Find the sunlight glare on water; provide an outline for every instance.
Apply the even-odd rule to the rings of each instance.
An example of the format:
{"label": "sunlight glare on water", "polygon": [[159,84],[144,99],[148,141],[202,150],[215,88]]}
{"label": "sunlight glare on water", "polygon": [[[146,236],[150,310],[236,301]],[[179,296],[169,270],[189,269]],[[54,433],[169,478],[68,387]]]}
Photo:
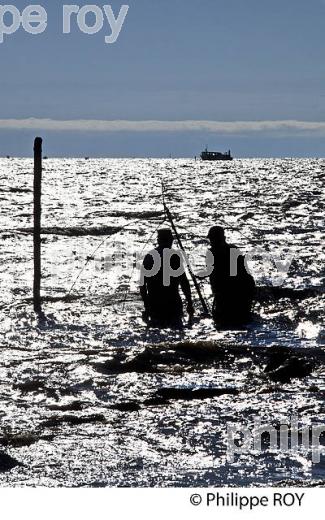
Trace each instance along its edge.
{"label": "sunlight glare on water", "polygon": [[[32,210],[33,165],[30,159],[0,159],[1,235],[1,390],[2,445],[13,434],[25,435],[23,445],[8,444],[10,455],[24,464],[0,476],[3,485],[92,486],[192,486],[194,477],[196,485],[244,485],[324,478],[324,462],[313,467],[307,455],[266,451],[256,457],[250,452],[232,464],[227,463],[225,440],[227,422],[251,425],[255,414],[271,423],[294,413],[310,420],[324,422],[324,372],[321,362],[314,373],[301,381],[279,386],[277,392],[263,372],[266,357],[232,356],[230,364],[196,354],[190,363],[184,353],[173,346],[182,342],[216,342],[233,349],[249,346],[256,349],[280,345],[294,348],[299,352],[324,352],[324,190],[325,160],[236,160],[231,163],[205,163],[188,159],[171,160],[127,159],[111,160],[51,159],[44,161],[42,226],[43,295],[51,299],[43,304],[47,321],[38,326],[30,303],[33,271]],[[246,330],[217,332],[210,319],[200,319],[200,304],[195,293],[197,316],[193,328],[180,332],[147,330],[141,318],[142,307],[138,293],[138,269],[135,261],[155,245],[156,229],[164,223],[161,180],[165,184],[166,200],[196,271],[203,266],[207,245],[206,236],[210,225],[219,224],[226,226],[228,240],[252,256],[249,266],[263,294],[275,286],[270,298],[260,297],[255,309],[254,321]],[[152,401],[158,389],[164,387],[205,388],[233,388],[238,390],[238,396],[226,395],[201,401],[172,401],[163,405]],[[145,356],[154,358],[155,370],[139,368]],[[123,371],[111,368],[135,359],[134,367]],[[122,402],[133,403],[134,410],[120,410],[115,407]],[[202,282],[202,288],[211,305],[211,292],[207,282]],[[86,419],[76,424],[71,416]],[[63,299],[71,291],[72,302]]]}

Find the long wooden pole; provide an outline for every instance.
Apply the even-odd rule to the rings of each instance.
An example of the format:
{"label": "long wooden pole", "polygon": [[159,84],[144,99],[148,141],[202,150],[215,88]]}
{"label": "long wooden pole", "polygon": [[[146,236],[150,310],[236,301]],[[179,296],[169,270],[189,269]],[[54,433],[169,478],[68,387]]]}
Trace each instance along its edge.
{"label": "long wooden pole", "polygon": [[41,193],[42,171],[42,139],[38,136],[34,142],[34,280],[33,291],[34,311],[37,313],[41,313],[41,298],[40,294],[41,284]]}
{"label": "long wooden pole", "polygon": [[[210,316],[211,314],[207,304],[205,300],[198,282],[196,277],[190,265],[188,263],[188,269],[201,303],[205,315]],[[186,253],[182,242],[175,225],[173,218],[169,209],[166,204],[164,192],[164,187],[162,184],[163,192],[163,203],[166,214],[171,225],[177,240],[178,244],[180,248],[186,256]]]}

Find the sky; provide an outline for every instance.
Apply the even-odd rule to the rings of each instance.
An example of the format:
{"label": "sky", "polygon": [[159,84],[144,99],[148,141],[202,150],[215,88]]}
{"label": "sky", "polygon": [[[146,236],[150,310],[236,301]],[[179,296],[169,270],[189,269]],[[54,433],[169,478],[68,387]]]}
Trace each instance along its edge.
{"label": "sky", "polygon": [[[106,44],[105,39],[111,32],[106,18],[102,30],[91,36],[80,31],[74,14],[71,19],[71,34],[62,34],[63,5],[68,1],[38,0],[47,11],[48,25],[43,34],[31,35],[21,28],[11,35],[4,35],[4,42],[0,44],[0,155],[31,156],[33,139],[37,135],[43,136],[45,153],[50,156],[149,157],[192,157],[199,154],[206,145],[213,150],[224,151],[230,148],[235,157],[325,157],[325,0],[105,0],[88,2],[79,0],[78,5],[111,5],[116,18],[124,1],[130,7],[116,43]],[[25,1],[11,1],[21,12],[30,3]],[[95,19],[89,15],[87,23],[92,24]],[[7,16],[4,21],[9,25],[12,19]]]}

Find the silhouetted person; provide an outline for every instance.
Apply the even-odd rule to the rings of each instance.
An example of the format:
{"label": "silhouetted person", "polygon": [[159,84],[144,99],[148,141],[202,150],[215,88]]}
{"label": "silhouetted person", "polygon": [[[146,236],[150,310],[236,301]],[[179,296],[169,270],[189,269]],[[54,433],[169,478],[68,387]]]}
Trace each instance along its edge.
{"label": "silhouetted person", "polygon": [[224,228],[217,226],[210,228],[208,236],[211,244],[211,248],[208,252],[207,257],[207,266],[213,264],[213,270],[210,276],[210,282],[214,297],[213,312],[213,317],[215,322],[218,327],[230,327],[244,325],[250,321],[252,305],[255,292],[255,283],[253,278],[247,270],[246,265],[245,258],[238,249],[234,245],[230,245],[226,242]]}
{"label": "silhouetted person", "polygon": [[185,272],[182,258],[179,252],[173,249],[172,250],[173,236],[169,229],[163,229],[158,232],[158,247],[145,256],[141,270],[140,291],[145,308],[143,316],[144,320],[151,326],[161,328],[181,328],[183,325],[182,321],[183,315],[183,304],[179,292],[180,287],[187,301],[187,312],[191,318],[194,313],[190,285]]}

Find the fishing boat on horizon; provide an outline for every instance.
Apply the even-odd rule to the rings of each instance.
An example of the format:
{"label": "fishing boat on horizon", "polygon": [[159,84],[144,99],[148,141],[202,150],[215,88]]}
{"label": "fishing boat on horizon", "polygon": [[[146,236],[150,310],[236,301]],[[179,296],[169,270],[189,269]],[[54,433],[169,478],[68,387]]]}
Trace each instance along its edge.
{"label": "fishing boat on horizon", "polygon": [[229,151],[225,153],[217,152],[209,152],[207,147],[201,154],[200,158],[204,161],[231,161],[234,159],[231,155],[231,151],[229,149]]}

